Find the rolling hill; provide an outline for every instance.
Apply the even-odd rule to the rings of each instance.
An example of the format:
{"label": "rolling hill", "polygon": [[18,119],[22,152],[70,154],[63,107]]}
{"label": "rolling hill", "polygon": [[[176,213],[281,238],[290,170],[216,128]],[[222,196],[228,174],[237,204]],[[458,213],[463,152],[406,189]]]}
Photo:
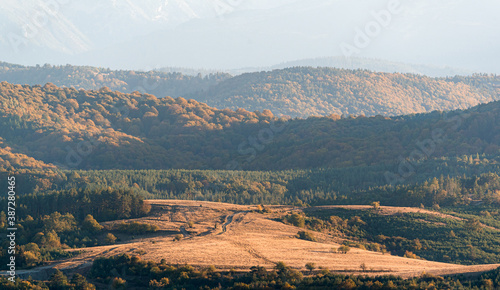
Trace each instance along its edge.
{"label": "rolling hill", "polygon": [[326,116],[333,114],[376,116],[377,115],[392,116],[441,110],[465,109],[475,105],[499,99],[499,91],[500,77],[491,75],[456,76],[452,78],[432,78],[421,75],[373,72],[361,70],[326,68],[298,67],[259,72],[249,73],[233,77],[224,73],[211,73],[204,76],[200,74],[193,76],[178,73],[155,71],[144,72],[138,71],[116,71],[108,69],[83,66],[53,66],[49,65],[30,67],[0,63],[0,80],[16,84],[42,85],[52,83],[59,86],[90,90],[96,90],[105,87],[127,93],[137,91],[154,95],[158,97],[182,97],[196,100],[220,109],[229,108],[235,110],[242,108],[249,111],[269,109],[274,115],[306,118],[313,115]]}
{"label": "rolling hill", "polygon": [[[257,206],[247,206],[198,201],[160,200],[149,200],[152,210],[148,216],[140,218],[114,221],[102,223],[106,230],[110,230],[120,238],[121,242],[115,245],[104,245],[72,249],[68,252],[84,251],[78,257],[58,261],[51,266],[67,272],[80,271],[91,266],[91,262],[99,257],[104,258],[115,257],[123,254],[140,255],[142,259],[160,262],[161,258],[166,258],[170,264],[189,264],[196,267],[206,267],[213,265],[220,271],[237,270],[244,272],[249,271],[251,266],[258,265],[270,268],[282,261],[294,268],[305,272],[305,261],[313,262],[336,273],[345,273],[379,275],[398,275],[406,278],[418,277],[423,271],[437,275],[449,275],[492,270],[497,268],[499,264],[487,264],[471,266],[404,257],[380,251],[368,250],[353,235],[340,235],[338,231],[324,229],[311,231],[317,240],[310,241],[297,238],[297,232],[304,230],[304,226],[296,226],[280,221],[293,212],[299,213],[335,215],[340,214],[338,210],[319,207],[305,209],[282,206],[266,206],[267,212],[260,214]],[[413,222],[398,218],[403,226],[425,224],[425,230],[435,229],[435,215],[439,213],[411,208],[395,208],[404,217],[420,217],[421,221]],[[155,233],[140,234],[140,238],[113,230],[117,224],[135,222],[158,227]],[[48,266],[19,272],[24,277],[31,276],[48,279]],[[341,254],[335,250],[343,244],[350,244],[352,248],[347,254]],[[456,219],[452,216],[441,217],[440,221],[450,223],[456,227]],[[395,219],[381,212],[372,214],[372,218],[385,219]],[[350,210],[357,214],[371,214],[368,210]],[[411,237],[412,232],[403,228],[403,234]],[[359,269],[364,262],[368,270]],[[446,250],[454,252],[453,248],[447,245]],[[180,240],[174,239],[175,235],[182,235]],[[365,228],[377,228],[373,224]],[[499,229],[491,229],[492,234]],[[317,220],[305,217],[308,221]],[[186,226],[191,221],[192,227]],[[225,255],[218,255],[222,251]],[[365,243],[369,245],[378,243]],[[482,250],[481,245],[476,245]]]}
{"label": "rolling hill", "polygon": [[[160,98],[147,94],[125,94],[104,88],[99,91],[88,91],[57,87],[51,84],[43,86],[14,85],[4,82],[0,86],[0,132],[5,150],[64,168],[99,169],[242,169],[265,170],[302,169],[324,167],[337,168],[399,164],[405,159],[412,161],[477,154],[497,155],[500,148],[499,102],[480,105],[464,111],[440,112],[394,117],[343,117],[336,115],[289,120],[276,118],[269,110],[251,112],[241,109],[234,111],[227,109],[219,110],[193,100],[167,98]],[[17,162],[2,162],[3,170],[11,168]]]}
{"label": "rolling hill", "polygon": [[126,93],[131,93],[135,91],[152,94],[161,97],[169,96],[176,97],[205,90],[221,81],[232,77],[228,74],[222,73],[214,73],[203,76],[200,74],[195,76],[173,72],[149,71],[148,72],[140,71],[112,70],[108,68],[102,68],[87,66],[74,66],[70,65],[60,66],[54,66],[47,64],[40,66],[24,66],[0,62],[0,80],[15,84],[44,85],[49,82],[62,87],[72,87],[77,89],[96,90],[105,87]]}
{"label": "rolling hill", "polygon": [[[373,116],[377,115],[392,116],[415,113],[429,112],[435,110],[444,110],[465,109],[475,105],[499,99],[498,89],[489,83],[499,84],[499,78],[491,76],[486,76],[447,78],[433,78],[411,74],[385,73],[377,73],[364,70],[349,70],[329,68],[294,67],[286,69],[244,74],[224,81],[209,89],[202,100],[212,106],[219,108],[244,108],[250,111],[268,109],[277,115],[285,115],[304,118],[314,115],[325,116],[330,114],[359,115]],[[476,77],[482,86],[472,84]]]}
{"label": "rolling hill", "polygon": [[292,67],[327,67],[345,69],[350,69],[354,70],[359,69],[368,70],[376,72],[397,73],[407,73],[425,75],[431,77],[452,77],[456,75],[471,75],[475,72],[473,71],[444,66],[421,65],[376,59],[350,56],[352,57],[339,56],[335,57],[322,57],[306,59],[301,59],[293,61],[288,61],[268,67],[258,68],[247,68],[227,70],[227,72],[234,75],[238,75],[244,73],[264,71],[278,69],[284,69]]}

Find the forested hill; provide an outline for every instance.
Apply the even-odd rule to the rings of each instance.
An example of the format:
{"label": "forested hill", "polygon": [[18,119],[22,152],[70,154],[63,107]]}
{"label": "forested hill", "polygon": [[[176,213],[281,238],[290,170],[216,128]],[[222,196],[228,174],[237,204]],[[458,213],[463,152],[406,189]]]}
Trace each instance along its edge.
{"label": "forested hill", "polygon": [[470,77],[434,78],[412,74],[378,73],[365,70],[351,70],[327,68],[296,67],[280,70],[244,74],[227,80],[210,89],[202,101],[219,108],[244,108],[251,111],[269,109],[276,115],[282,114],[294,117],[306,117],[314,115],[326,116],[330,114],[361,115],[372,116],[379,115],[392,116],[441,110],[465,109],[475,105],[499,99],[499,90],[494,84],[500,84],[500,77],[480,75]]}
{"label": "forested hill", "polygon": [[192,100],[166,98],[160,98],[147,94],[126,94],[104,88],[98,91],[87,91],[70,88],[59,88],[52,84],[43,86],[13,85],[2,81],[0,85],[0,135],[3,139],[7,158],[11,164],[18,164],[23,162],[7,153],[25,154],[48,163],[53,163],[64,167],[93,168],[181,168],[222,167],[221,161],[224,156],[223,151],[233,147],[229,144],[235,132],[230,130],[226,135],[216,134],[212,132],[225,132],[224,128],[231,128],[234,123],[238,126],[269,123],[273,115],[268,111],[254,113],[243,110],[217,110]]}
{"label": "forested hill", "polygon": [[478,104],[498,99],[499,93],[500,77],[487,75],[476,75],[467,77],[435,78],[412,74],[380,73],[363,70],[354,70],[326,68],[299,67],[245,74],[234,77],[223,73],[193,76],[178,73],[127,71],[115,71],[107,69],[82,66],[54,66],[48,65],[32,67],[0,63],[0,80],[16,84],[44,85],[49,82],[58,86],[73,87],[79,89],[95,90],[105,87],[126,93],[139,92],[152,94],[158,97],[182,97],[199,101],[220,109],[229,108],[234,110],[241,108],[251,111],[269,109],[277,116],[281,115],[306,118],[313,115],[326,116],[333,114],[376,116],[377,115],[392,116],[441,110],[465,109]]}
{"label": "forested hill", "polygon": [[0,81],[5,81],[16,84],[43,85],[47,83],[52,83],[58,86],[71,87],[78,89],[97,90],[103,87],[109,87],[110,89],[128,93],[135,91],[152,94],[162,97],[166,96],[177,97],[196,92],[205,90],[221,81],[232,77],[228,74],[222,73],[212,73],[205,76],[199,75],[193,76],[175,72],[147,71],[113,70],[102,68],[87,66],[74,66],[70,65],[58,66],[53,66],[48,64],[41,66],[24,66],[0,62]]}
{"label": "forested hill", "polygon": [[500,101],[474,107],[470,110],[445,113],[439,112],[401,117],[373,117],[341,118],[337,114],[329,117],[287,120],[275,118],[270,111],[251,112],[241,109],[234,111],[228,109],[218,110],[193,100],[161,98],[146,94],[125,94],[104,88],[98,91],[88,91],[57,87],[51,84],[43,86],[13,85],[2,81],[0,85],[0,104],[1,170],[25,168],[46,168],[55,165],[62,168],[103,169],[163,169],[174,168],[197,169],[248,169],[261,170],[330,167],[338,168],[370,165],[397,164],[402,159],[424,159],[475,154],[498,155],[500,148]]}

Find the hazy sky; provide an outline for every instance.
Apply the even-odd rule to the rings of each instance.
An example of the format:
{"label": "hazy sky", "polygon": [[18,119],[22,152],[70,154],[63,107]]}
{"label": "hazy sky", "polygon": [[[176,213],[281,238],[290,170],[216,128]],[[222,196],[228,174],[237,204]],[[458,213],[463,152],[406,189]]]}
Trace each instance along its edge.
{"label": "hazy sky", "polygon": [[500,41],[498,36],[500,31],[500,0],[355,0],[135,0],[1,0],[0,5],[0,60],[19,64],[78,64],[120,68],[149,69],[170,66],[197,68],[234,68],[271,65],[299,59],[343,55],[373,58],[412,63],[464,68],[469,70],[500,73]]}

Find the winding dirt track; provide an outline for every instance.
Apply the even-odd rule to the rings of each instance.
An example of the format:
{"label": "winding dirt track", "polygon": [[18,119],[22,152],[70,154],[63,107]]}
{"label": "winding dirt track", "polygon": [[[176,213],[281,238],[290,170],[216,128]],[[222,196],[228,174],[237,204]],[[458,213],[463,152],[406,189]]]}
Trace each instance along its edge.
{"label": "winding dirt track", "polygon": [[[120,254],[140,255],[141,259],[159,261],[164,258],[170,264],[188,264],[205,267],[213,264],[218,269],[234,269],[247,270],[252,266],[260,265],[271,269],[279,260],[297,269],[305,270],[305,264],[311,262],[334,271],[345,273],[356,273],[373,275],[392,274],[407,277],[417,276],[424,272],[441,275],[480,272],[497,268],[500,265],[465,266],[421,260],[411,259],[357,249],[353,249],[347,254],[332,253],[330,249],[339,247],[340,238],[320,233],[314,233],[320,242],[301,241],[294,236],[301,229],[273,220],[294,209],[282,206],[270,207],[273,213],[269,214],[262,214],[255,212],[256,207],[209,202],[164,200],[151,200],[152,215],[136,221],[158,225],[160,232],[134,239],[122,235],[122,242],[115,245],[94,247],[82,249],[84,253],[72,259],[57,262],[53,266],[60,269],[78,269],[89,267],[96,257],[108,257]],[[364,262],[370,273],[360,273],[360,267]],[[187,230],[183,228],[188,220],[194,223],[194,227]],[[173,237],[181,233],[186,237],[180,241],[174,241]],[[36,273],[37,269],[33,269],[30,274]],[[120,221],[108,223],[112,224]]]}

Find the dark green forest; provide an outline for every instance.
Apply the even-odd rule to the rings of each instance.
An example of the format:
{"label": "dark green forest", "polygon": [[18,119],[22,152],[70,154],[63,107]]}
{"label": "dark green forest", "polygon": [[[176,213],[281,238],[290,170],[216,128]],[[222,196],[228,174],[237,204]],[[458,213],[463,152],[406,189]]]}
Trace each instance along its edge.
{"label": "dark green forest", "polygon": [[[92,190],[86,189],[53,192],[44,194],[19,196],[16,200],[17,205],[16,210],[16,252],[17,266],[23,268],[41,265],[52,260],[71,257],[79,254],[79,252],[69,252],[64,249],[111,244],[115,242],[116,238],[109,238],[110,231],[115,230],[102,227],[99,222],[140,217],[146,215],[151,208],[144,203],[144,198],[130,190],[123,190],[107,188],[100,188]],[[7,252],[9,245],[9,240],[1,239],[0,262],[7,264],[9,256]],[[7,227],[7,216],[4,211],[0,211],[0,228],[5,232]],[[139,234],[143,232],[143,228],[141,224],[138,229],[125,229],[134,234]],[[7,198],[1,198],[0,203],[3,208],[7,209]]]}
{"label": "dark green forest", "polygon": [[[434,163],[427,173],[417,174],[403,184],[388,185],[383,173],[384,167],[310,170],[295,170],[270,172],[256,171],[145,170],[70,171],[48,171],[45,175],[36,173],[23,173],[17,175],[20,193],[36,196],[49,192],[69,191],[75,188],[92,190],[107,187],[125,190],[133,190],[146,198],[184,199],[210,201],[217,201],[241,204],[306,204],[310,205],[333,204],[369,204],[374,201],[381,201],[384,205],[403,206],[418,206],[422,204],[429,207],[436,205],[445,206],[468,205],[478,201],[493,205],[500,203],[500,181],[497,164],[470,164],[466,161]],[[0,185],[8,185],[3,179]]]}

